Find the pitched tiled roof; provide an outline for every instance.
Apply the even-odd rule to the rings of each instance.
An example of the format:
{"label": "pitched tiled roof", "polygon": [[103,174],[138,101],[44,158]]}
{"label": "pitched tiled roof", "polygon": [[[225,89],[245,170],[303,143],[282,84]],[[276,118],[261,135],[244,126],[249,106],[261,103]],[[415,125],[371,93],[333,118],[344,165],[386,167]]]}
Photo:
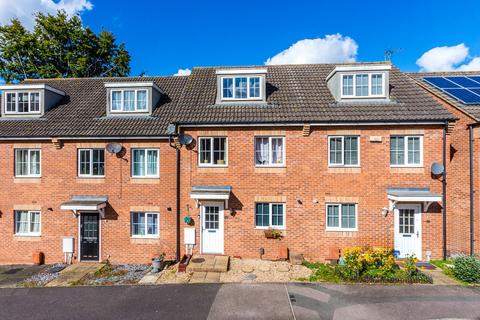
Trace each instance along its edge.
{"label": "pitched tiled roof", "polygon": [[[326,78],[336,65],[330,64],[261,66],[267,69],[267,102],[263,104],[215,105],[216,95],[216,67],[194,68],[190,76],[174,77],[152,77],[28,80],[26,83],[45,83],[66,93],[65,99],[58,105],[47,111],[41,118],[24,120],[0,118],[0,137],[73,137],[106,136],[116,137],[131,136],[164,136],[169,123],[194,124],[291,123],[318,122],[344,123],[349,122],[423,122],[451,120],[455,118],[443,108],[427,93],[416,85],[412,79],[393,67],[390,76],[390,96],[392,102],[336,103],[327,87]],[[122,81],[154,81],[164,93],[160,102],[154,109],[152,116],[106,116],[106,95],[105,82],[119,82]]]}
{"label": "pitched tiled roof", "polygon": [[[43,117],[36,119],[0,119],[0,137],[53,137],[57,136],[66,137],[107,136],[117,137],[130,136],[158,136],[165,135],[166,128],[170,121],[182,94],[187,77],[183,76],[174,77],[104,78],[57,79],[41,80],[28,80],[24,83],[45,83],[66,93],[65,99],[58,105],[47,111]],[[112,116],[106,117],[106,100],[107,91],[103,85],[107,82],[130,82],[137,81],[141,82],[152,81],[165,93],[156,107],[151,116]]]}
{"label": "pitched tiled roof", "polygon": [[267,104],[215,105],[216,95],[216,71],[219,67],[201,68],[194,68],[186,86],[180,109],[174,120],[179,123],[197,124],[208,123],[235,123],[320,122],[364,122],[437,121],[450,120],[454,117],[443,108],[421,89],[408,77],[395,68],[391,69],[390,80],[391,90],[390,94],[391,102],[345,103],[336,103],[327,86],[326,79],[330,72],[336,67],[332,64],[314,64],[310,65],[297,65],[261,66],[268,69],[266,76],[267,84]]}
{"label": "pitched tiled roof", "polygon": [[435,76],[439,77],[450,76],[467,76],[480,75],[480,71],[450,71],[448,72],[431,72],[407,73],[407,75],[411,77],[417,81],[417,83],[439,97],[443,100],[447,102],[461,110],[462,110],[477,121],[480,121],[480,104],[476,105],[470,104],[465,104],[453,98],[447,94],[423,80],[424,77],[430,77]]}

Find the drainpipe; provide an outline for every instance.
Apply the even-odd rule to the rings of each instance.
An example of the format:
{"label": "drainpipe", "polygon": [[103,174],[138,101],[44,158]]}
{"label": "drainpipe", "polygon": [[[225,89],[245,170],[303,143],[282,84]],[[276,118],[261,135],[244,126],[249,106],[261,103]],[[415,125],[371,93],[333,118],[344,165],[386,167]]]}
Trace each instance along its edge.
{"label": "drainpipe", "polygon": [[177,147],[176,150],[176,259],[178,263],[180,260],[180,252],[181,248],[180,235],[180,148]]}
{"label": "drainpipe", "polygon": [[447,138],[448,120],[445,124],[443,131],[443,164],[444,168],[443,179],[443,231],[443,260],[446,260],[447,256],[447,232],[446,228],[447,220],[447,184],[446,180],[447,176],[446,157]]}
{"label": "drainpipe", "polygon": [[471,125],[469,127],[469,139],[470,173],[470,255],[473,256],[474,254],[474,170],[473,147],[473,129]]}

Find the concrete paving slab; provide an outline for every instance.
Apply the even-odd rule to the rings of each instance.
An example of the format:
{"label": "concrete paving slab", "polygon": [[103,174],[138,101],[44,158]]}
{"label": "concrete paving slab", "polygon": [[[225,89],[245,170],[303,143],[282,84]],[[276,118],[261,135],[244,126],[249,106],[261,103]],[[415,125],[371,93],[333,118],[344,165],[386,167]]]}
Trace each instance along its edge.
{"label": "concrete paving slab", "polygon": [[422,272],[431,277],[434,285],[456,285],[460,284],[459,282],[444,274],[442,270],[439,268],[437,268],[432,270],[426,269],[422,269]]}
{"label": "concrete paving slab", "polygon": [[187,272],[227,272],[229,263],[229,256],[224,256],[202,255],[194,255],[190,261],[189,265],[187,267]]}
{"label": "concrete paving slab", "polygon": [[46,284],[46,287],[59,287],[70,286],[74,285],[84,277],[88,274],[92,274],[98,271],[103,268],[106,264],[98,263],[76,263],[68,267],[61,271],[59,277]]}
{"label": "concrete paving slab", "polygon": [[152,284],[156,284],[156,283],[161,276],[163,274],[160,272],[156,273],[148,273],[137,283],[140,284],[147,285]]}

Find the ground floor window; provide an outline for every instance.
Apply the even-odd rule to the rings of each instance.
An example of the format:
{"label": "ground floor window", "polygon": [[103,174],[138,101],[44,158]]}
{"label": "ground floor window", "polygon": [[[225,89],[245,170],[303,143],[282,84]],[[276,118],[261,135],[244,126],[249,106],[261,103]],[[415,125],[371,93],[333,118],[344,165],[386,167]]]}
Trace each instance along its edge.
{"label": "ground floor window", "polygon": [[349,231],[353,231],[357,229],[357,204],[326,204],[326,230],[336,231],[340,230]]}
{"label": "ground floor window", "polygon": [[41,228],[40,221],[41,215],[40,211],[15,211],[15,234],[18,235],[39,236],[41,233],[40,226]]}
{"label": "ground floor window", "polygon": [[143,237],[147,238],[149,237],[154,238],[159,236],[159,213],[149,212],[131,212],[131,237]]}
{"label": "ground floor window", "polygon": [[281,203],[255,203],[255,226],[258,228],[285,228],[285,204]]}

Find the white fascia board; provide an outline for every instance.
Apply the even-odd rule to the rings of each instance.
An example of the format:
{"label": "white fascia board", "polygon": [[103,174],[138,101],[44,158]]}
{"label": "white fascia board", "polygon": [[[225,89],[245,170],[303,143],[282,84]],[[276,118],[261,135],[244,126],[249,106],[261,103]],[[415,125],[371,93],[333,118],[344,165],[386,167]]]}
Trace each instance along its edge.
{"label": "white fascia board", "polygon": [[336,66],[334,70],[332,70],[326,78],[326,80],[329,80],[335,73],[340,72],[356,72],[363,71],[367,72],[374,71],[388,71],[392,69],[392,66],[389,64],[361,64],[357,65],[342,65]]}
{"label": "white fascia board", "polygon": [[216,70],[216,74],[219,75],[235,75],[254,74],[265,74],[267,73],[267,69],[265,68],[261,68],[255,69],[249,68],[251,69],[222,69]]}
{"label": "white fascia board", "polygon": [[65,92],[62,91],[45,84],[21,84],[17,85],[6,85],[0,86],[0,90],[48,90],[63,96],[65,96]]}
{"label": "white fascia board", "polygon": [[191,197],[192,199],[201,200],[229,200],[230,194],[223,194],[203,193],[191,193]]}
{"label": "white fascia board", "polygon": [[147,87],[152,87],[156,89],[157,91],[162,92],[160,88],[154,83],[154,82],[151,81],[147,82],[107,82],[103,85],[107,88],[128,88]]}
{"label": "white fascia board", "polygon": [[407,196],[400,196],[388,195],[388,199],[393,201],[400,202],[441,202],[442,200],[442,196],[433,195],[431,196],[411,196],[413,197]]}

